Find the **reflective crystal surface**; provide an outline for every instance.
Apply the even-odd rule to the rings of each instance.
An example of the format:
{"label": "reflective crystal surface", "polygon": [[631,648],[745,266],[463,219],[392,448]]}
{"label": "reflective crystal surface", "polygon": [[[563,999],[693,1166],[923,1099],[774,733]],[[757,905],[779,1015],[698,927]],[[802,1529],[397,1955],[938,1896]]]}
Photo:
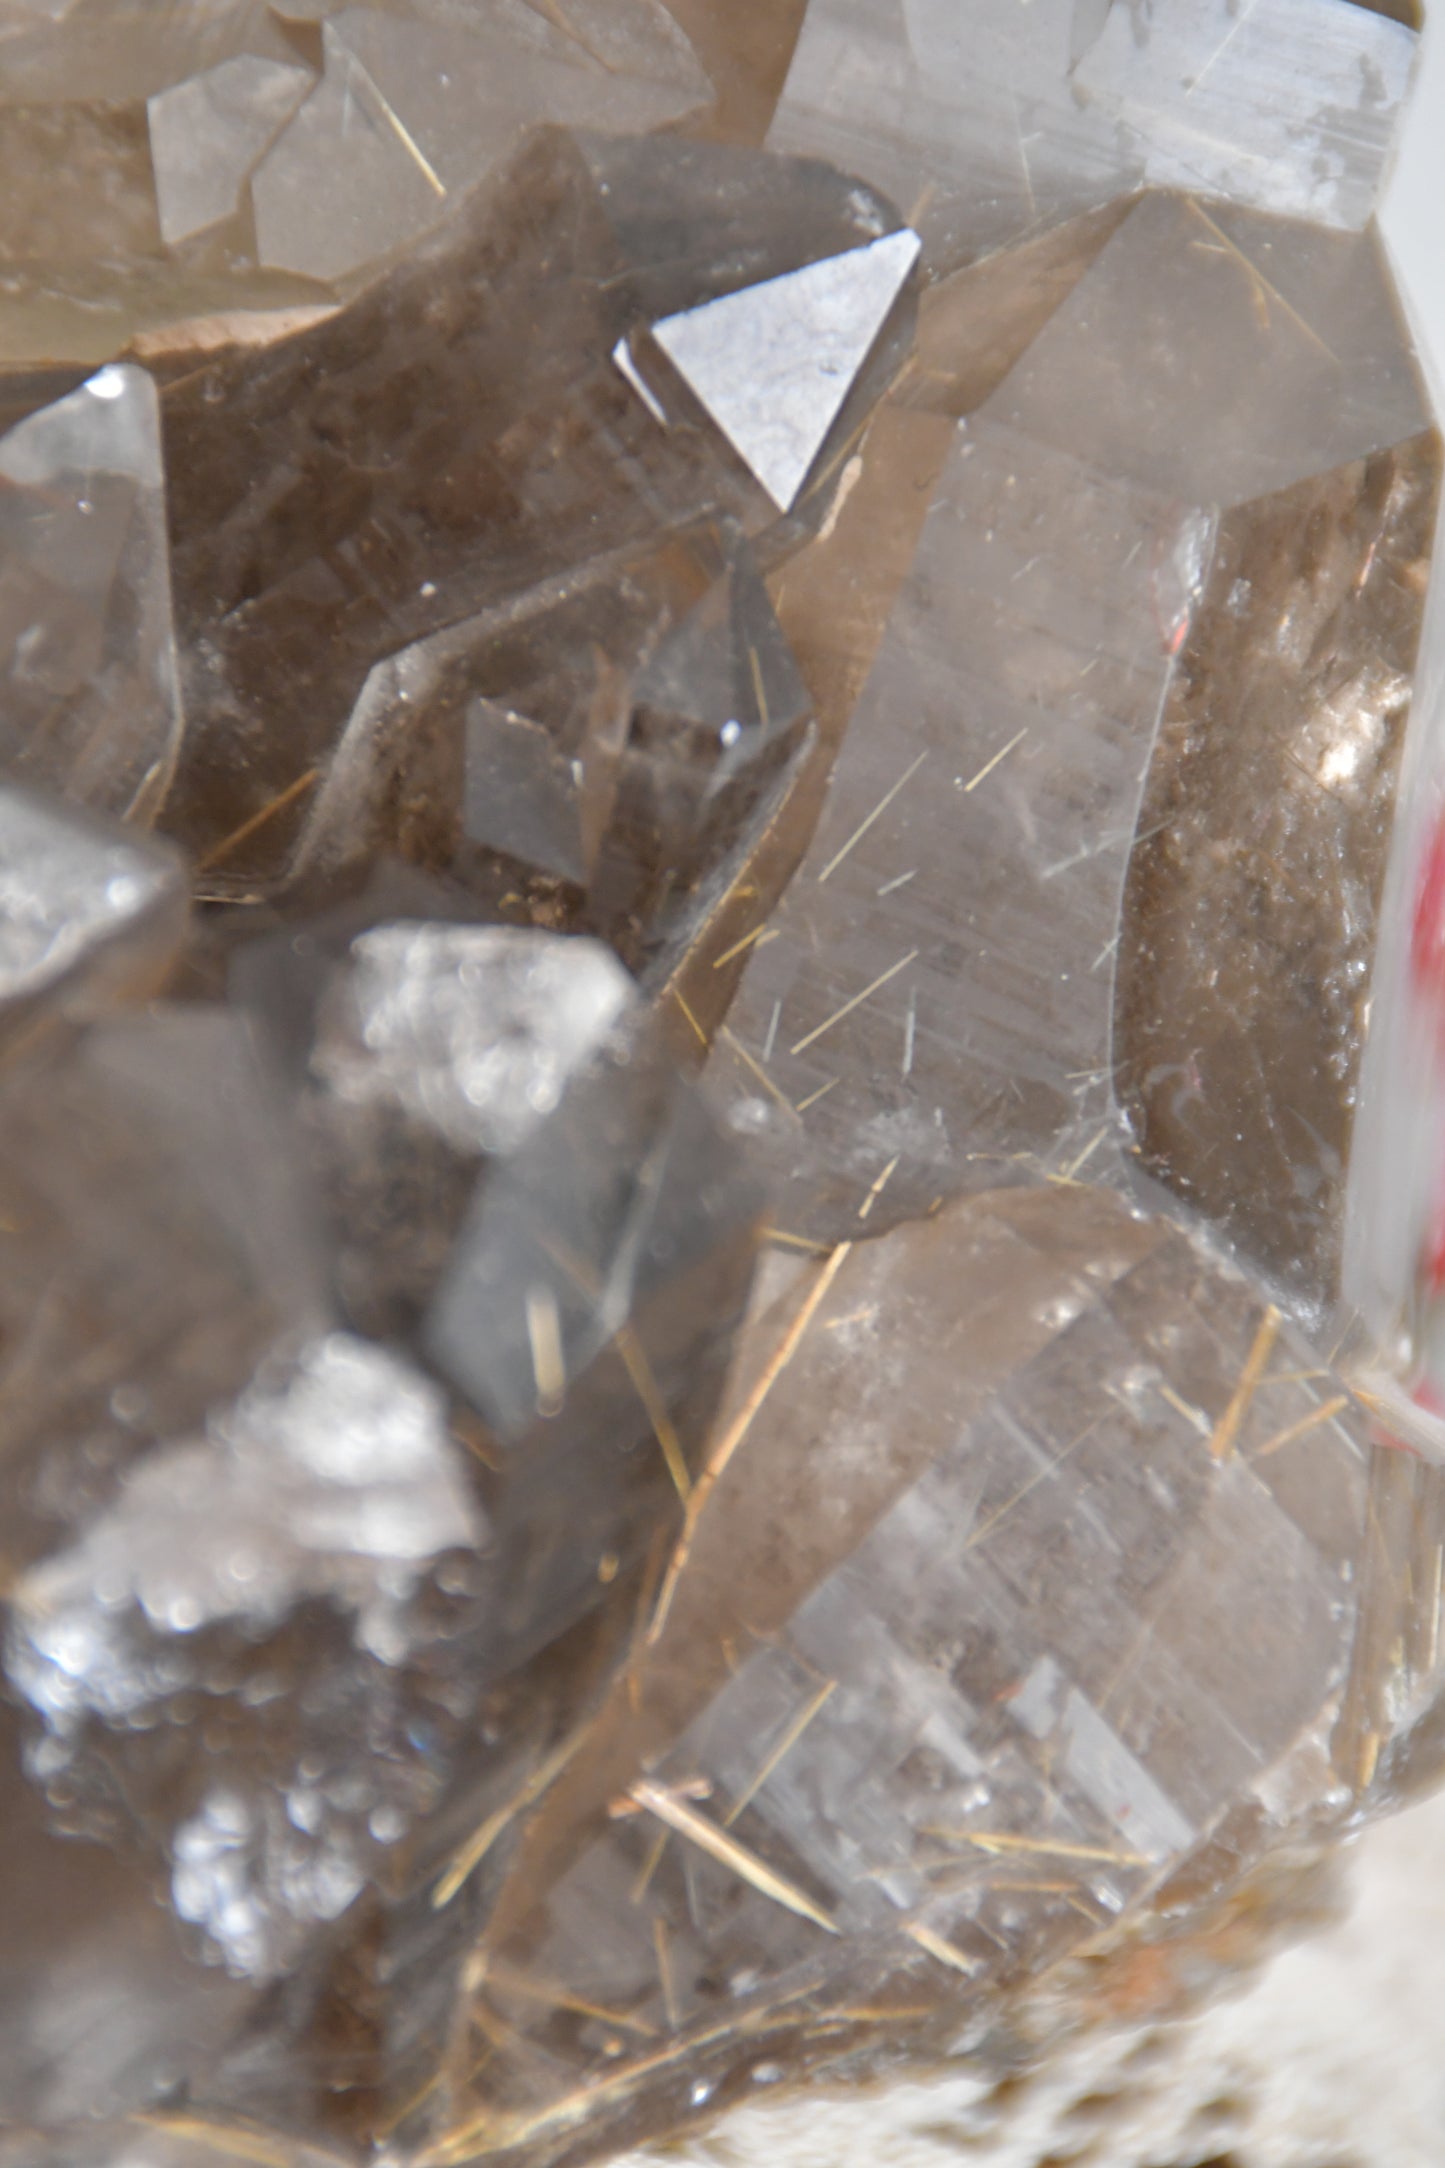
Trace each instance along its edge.
{"label": "reflective crystal surface", "polygon": [[658,344],[782,511],[789,510],[917,256],[918,238],[906,230],[658,322],[653,331]]}
{"label": "reflective crystal surface", "polygon": [[952,1190],[991,1187],[1016,1153],[1064,1173],[1107,1123],[1111,963],[1120,888],[1170,660],[1159,623],[1186,622],[1213,528],[1209,514],[1110,477],[985,418],[959,431],[946,459],[916,556],[837,764],[811,851],[749,964],[717,1061],[749,1122],[776,1147],[787,1186],[783,1225],[817,1239],[841,1239],[923,1213]]}
{"label": "reflective crystal surface", "polygon": [[769,140],[779,148],[845,159],[917,212],[930,249],[945,268],[1141,186],[1184,187],[1260,205],[1330,227],[1359,228],[1370,216],[1414,58],[1409,28],[1350,0],[1263,0],[1243,16],[1226,0],[1190,0],[1165,10],[1041,0],[1027,10],[993,7],[988,0],[812,0]]}
{"label": "reflective crystal surface", "polygon": [[353,942],[349,979],[328,996],[328,1016],[319,1034],[312,1066],[337,1101],[360,1109],[386,1105],[433,1128],[459,1150],[498,1155],[514,1151],[558,1103],[572,1070],[590,1053],[631,999],[630,982],[606,949],[532,933],[478,927],[397,924],[375,928]]}
{"label": "reflective crystal surface", "polygon": [[479,180],[511,150],[530,124],[547,122],[640,131],[675,120],[710,101],[710,82],[683,34],[658,0],[621,0],[552,18],[518,0],[492,0],[483,8],[431,5],[417,21],[369,8],[328,9],[322,28],[323,77],[258,162],[252,180],[259,262],[332,283],[357,272],[440,221],[450,199]]}
{"label": "reflective crystal surface", "polygon": [[[840,753],[807,859],[749,962],[714,1067],[776,1157],[789,1229],[827,1241],[918,1214],[959,1189],[990,1186],[1009,1165],[1106,1179],[1124,1137],[1113,1110],[1122,1105],[1152,1171],[1202,1202],[1201,1166],[1217,1184],[1208,1209],[1260,1268],[1321,1311],[1338,1298],[1349,1136],[1365,992],[1423,591],[1418,574],[1434,535],[1439,451],[1375,243],[1170,196],[1147,195],[1108,232],[1073,229],[1092,256],[1068,285],[1045,258],[1049,314],[992,383],[979,364],[969,302],[986,291],[976,267],[932,288],[920,369],[898,395],[954,415],[916,554]],[[1218,760],[1203,830],[1171,843],[1170,763]],[[1239,868],[1233,920],[1198,885],[1217,881],[1226,851]],[[1213,731],[1194,703],[1233,698],[1233,724]],[[1280,986],[1293,985],[1299,1043],[1287,1053]],[[1164,853],[1172,870],[1148,903],[1143,885]],[[1240,1176],[1270,1137],[1274,1171]],[[1279,820],[1275,844],[1246,842],[1264,821]],[[1244,358],[1267,339],[1269,367]]]}
{"label": "reflective crystal surface", "polygon": [[185,932],[189,888],[179,855],[14,782],[0,789],[0,1012],[11,1030],[48,1008],[78,1017],[142,995],[163,981]]}
{"label": "reflective crystal surface", "polygon": [[446,924],[384,923],[358,935],[322,984],[313,1014],[302,1116],[337,1235],[336,1279],[343,1306],[360,1325],[382,1333],[414,1329],[445,1265],[482,1160],[510,1157],[556,1109],[575,1070],[598,1048],[633,1000],[632,983],[608,950],[536,931]]}
{"label": "reflective crystal surface", "polygon": [[[614,551],[652,549],[675,528],[722,515],[761,537],[777,525],[777,508],[704,412],[662,423],[611,358],[619,342],[654,319],[897,224],[877,198],[814,166],[750,168],[733,153],[540,132],[436,234],[343,313],[254,354],[230,349],[171,385],[164,406],[178,627],[184,650],[188,730],[166,820],[228,887],[280,877],[343,726],[375,733],[377,702],[401,697],[389,674],[409,669],[405,650],[440,629],[561,582]],[[700,229],[679,253],[676,223],[691,211]],[[276,490],[254,489],[257,456],[279,477]],[[450,321],[430,331],[442,293]],[[288,716],[285,730],[265,727],[274,710]]]}
{"label": "reflective crystal surface", "polygon": [[759,1198],[738,1164],[738,1150],[646,1030],[622,1031],[573,1077],[552,1114],[483,1179],[424,1321],[423,1344],[439,1372],[483,1419],[495,1443],[506,1602],[503,1638],[526,1647],[557,1626],[624,1565],[640,1563],[652,1536],[687,1503],[727,1372],[732,1342],[751,1280]]}
{"label": "reflective crystal surface", "polygon": [[[1236,1385],[1267,1314],[1241,1284],[1172,1231],[1088,1190],[991,1193],[833,1260],[756,1318],[743,1365],[788,1346],[791,1358],[765,1399],[744,1398],[688,1553],[668,1579],[637,1667],[562,1780],[503,1891],[482,1998],[544,2053],[478,2079],[478,2109],[427,2158],[489,2157],[530,2139],[544,2158],[565,2157],[568,2120],[588,2088],[611,2137],[644,2127],[651,2098],[680,2106],[697,2080],[743,2090],[757,2061],[845,2052],[869,2032],[961,2024],[1079,1946],[1197,1851],[1200,1831],[1242,1806],[1256,1847],[1297,1786],[1324,1807],[1341,1792],[1330,1760],[1357,1606],[1369,1451],[1280,1338],[1243,1406]],[[897,1425],[885,1348],[903,1337],[919,1348],[911,1425]],[[836,1473],[823,1509],[810,1469],[819,1423],[826,1423]],[[966,1340],[972,1361],[961,1389],[955,1350]]]}
{"label": "reflective crystal surface", "polygon": [[160,231],[165,242],[172,246],[237,213],[245,184],[264,152],[311,90],[313,79],[308,68],[241,54],[152,96],[146,107]]}
{"label": "reflective crystal surface", "polygon": [[7,773],[59,790],[78,803],[149,825],[170,784],[183,730],[166,531],[166,484],[157,389],[144,370],[109,365],[68,395],[19,422],[0,443],[0,652],[4,655],[6,696],[1,728]]}
{"label": "reflective crystal surface", "polygon": [[294,879],[303,890],[355,872],[382,850],[458,881],[485,906],[608,937],[634,968],[686,943],[733,860],[767,819],[805,748],[811,701],[745,538],[730,524],[706,522],[657,547],[621,552],[407,647],[371,671],[299,836]]}
{"label": "reflective crystal surface", "polygon": [[[405,1675],[429,1636],[412,1616],[419,1586],[439,1556],[474,1549],[483,1535],[436,1388],[368,1345],[337,1334],[307,1344],[279,1377],[263,1372],[231,1408],[213,1413],[204,1439],[159,1445],[127,1478],[114,1504],[89,1524],[82,1539],[24,1575],[13,1594],[6,1672],[46,1725],[30,1768],[69,1795],[116,1784],[129,1810],[169,1856],[171,1905],[236,1975],[265,1981],[288,1969],[312,1928],[345,1912],[367,1881],[374,1851],[402,1836],[437,1788],[415,1733],[425,1718],[425,1682]],[[179,1782],[165,1733],[198,1690],[209,1698],[207,1750],[190,1783]],[[333,1633],[312,1631],[300,1651],[285,1645],[308,1612],[344,1622],[340,1662]],[[271,1704],[284,1691],[300,1719],[280,1737]],[[356,1781],[356,1726],[367,1740],[370,1781]],[[239,1677],[230,1641],[246,1652]]]}
{"label": "reflective crystal surface", "polygon": [[1431,723],[1441,446],[1371,214],[1416,46],[1402,12],[1331,0],[1099,2],[924,0],[0,0],[0,1815],[0,2163],[550,2168],[667,2140],[758,2089],[860,2081],[960,2055],[1002,2074],[1098,2025],[1199,1997],[1305,1910],[1320,1865],[1364,1822],[1441,1774],[1445,1427],[1445,841]]}

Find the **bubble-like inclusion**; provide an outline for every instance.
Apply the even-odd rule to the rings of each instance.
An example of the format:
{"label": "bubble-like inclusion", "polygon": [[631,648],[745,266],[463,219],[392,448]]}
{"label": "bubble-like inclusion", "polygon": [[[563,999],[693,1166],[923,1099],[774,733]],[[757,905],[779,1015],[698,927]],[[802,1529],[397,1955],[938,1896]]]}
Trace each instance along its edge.
{"label": "bubble-like inclusion", "polygon": [[[92,1521],[80,1543],[32,1568],[12,1595],[6,1672],[47,1726],[37,1757],[51,1790],[82,1779],[92,1728],[144,1734],[175,1720],[190,1694],[257,1700],[221,1654],[227,1634],[255,1645],[264,1679],[266,1650],[312,1605],[344,1618],[358,1669],[377,1668],[380,1695],[398,1694],[418,1637],[407,1616],[419,1586],[442,1554],[478,1548],[486,1525],[463,1480],[459,1448],[446,1435],[439,1390],[380,1349],[336,1333],[306,1347],[283,1375],[262,1374],[231,1409],[216,1411],[204,1439],[157,1447],[129,1476],[111,1509]],[[339,1917],[368,1881],[367,1837],[400,1836],[428,1792],[424,1776],[393,1755],[347,1777],[329,1730],[324,1677],[303,1660],[289,1683],[298,1710],[295,1769],[277,1774],[238,1710],[231,1747],[203,1757],[204,1796],[169,1832],[172,1901],[180,1918],[200,1925],[231,1971],[264,1981],[285,1970],[309,1924]],[[130,1761],[136,1790],[161,1784],[146,1818],[176,1816],[191,1787],[170,1801],[142,1746]],[[320,1663],[338,1661],[322,1635]]]}

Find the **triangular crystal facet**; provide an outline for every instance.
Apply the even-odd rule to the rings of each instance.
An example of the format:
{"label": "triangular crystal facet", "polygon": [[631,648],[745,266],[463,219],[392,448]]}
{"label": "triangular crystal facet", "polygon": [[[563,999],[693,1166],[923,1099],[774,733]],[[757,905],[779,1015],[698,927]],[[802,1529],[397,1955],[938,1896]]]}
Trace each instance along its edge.
{"label": "triangular crystal facet", "polygon": [[724,296],[656,324],[656,340],[772,498],[785,511],[790,509],[916,260],[921,243],[906,227],[861,247]]}

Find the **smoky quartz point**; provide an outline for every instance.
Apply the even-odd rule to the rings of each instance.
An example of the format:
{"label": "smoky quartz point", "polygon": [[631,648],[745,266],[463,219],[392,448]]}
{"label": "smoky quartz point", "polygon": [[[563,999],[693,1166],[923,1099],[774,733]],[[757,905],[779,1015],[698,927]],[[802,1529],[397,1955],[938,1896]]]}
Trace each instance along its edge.
{"label": "smoky quartz point", "polygon": [[[897,226],[882,199],[813,164],[752,170],[727,151],[654,140],[629,146],[547,129],[532,136],[500,175],[463,200],[455,216],[339,314],[257,353],[228,351],[174,383],[164,404],[174,583],[188,725],[167,821],[231,887],[284,879],[310,794],[379,662],[403,669],[402,650],[447,626],[584,572],[611,552],[666,544],[674,530],[708,517],[732,520],[776,554],[788,540],[776,505],[708,413],[679,386],[679,412],[662,418],[613,359],[618,345],[653,322]],[[660,195],[690,224],[686,245],[642,205]],[[255,487],[259,447],[272,484]]]}
{"label": "smoky quartz point", "polygon": [[995,5],[989,0],[199,0],[0,5],[0,1814],[0,2168],[145,2159],[160,2168],[567,2168],[686,2131],[761,2087],[861,2081],[961,2055],[1015,2070],[1085,2028],[1198,1997],[1289,1920],[1348,1835],[1441,1774],[1445,1413],[1445,851],[1432,579],[1442,446],[1372,214],[1416,45],[1402,12],[1339,0]]}

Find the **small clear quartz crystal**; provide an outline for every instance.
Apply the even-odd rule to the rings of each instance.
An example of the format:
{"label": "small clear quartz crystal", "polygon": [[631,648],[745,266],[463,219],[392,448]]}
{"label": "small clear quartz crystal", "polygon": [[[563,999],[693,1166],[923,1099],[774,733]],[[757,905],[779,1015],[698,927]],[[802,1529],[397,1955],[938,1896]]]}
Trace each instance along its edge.
{"label": "small clear quartz crystal", "polygon": [[6,663],[6,704],[0,730],[8,773],[56,790],[86,806],[147,825],[169,786],[183,727],[173,630],[159,400],[151,377],[135,366],[115,363],[99,371],[72,393],[17,424],[0,443],[0,649]]}
{"label": "small clear quartz crystal", "polygon": [[1298,1911],[1316,1868],[1361,1823],[1441,1773],[1445,1230],[1437,1137],[1445,1005],[1445,836],[1417,679],[1440,491],[1441,445],[1371,216],[1415,50],[1409,24],[1351,0],[1088,0],[416,0],[0,5],[0,1366],[5,1694],[0,1699],[0,2168],[152,2157],[159,2166],[579,2168],[770,2086],[861,2079],[960,2052],[1003,2072],[1084,2026],[1184,2005]]}

